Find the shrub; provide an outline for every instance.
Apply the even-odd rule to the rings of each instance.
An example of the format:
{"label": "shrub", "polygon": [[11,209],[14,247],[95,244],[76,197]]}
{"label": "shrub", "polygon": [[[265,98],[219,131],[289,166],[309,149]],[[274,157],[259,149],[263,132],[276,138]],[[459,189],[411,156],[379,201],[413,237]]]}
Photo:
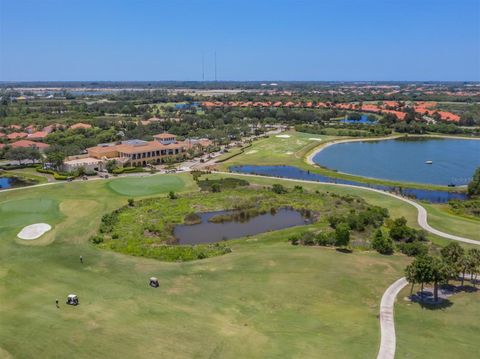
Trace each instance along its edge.
{"label": "shrub", "polygon": [[331,246],[335,245],[336,240],[335,239],[335,233],[333,232],[320,232],[316,234],[315,243],[320,246]]}
{"label": "shrub", "polygon": [[174,193],[176,192],[170,191],[168,195],[168,198],[172,200],[176,199],[178,198],[176,194]]}
{"label": "shrub", "polygon": [[287,193],[287,191],[285,187],[283,185],[279,184],[273,184],[271,189],[272,189],[273,192],[277,194],[282,194]]}
{"label": "shrub", "polygon": [[338,246],[344,246],[342,247],[348,246],[348,245],[350,241],[350,229],[347,223],[338,223],[335,229],[335,244]]}
{"label": "shrub", "polygon": [[103,236],[99,235],[94,235],[96,236],[93,236],[89,239],[91,243],[95,244],[99,244],[104,242],[104,240]]}
{"label": "shrub", "polygon": [[130,198],[129,197],[128,202],[129,207],[134,207],[134,199]]}
{"label": "shrub", "polygon": [[384,235],[381,229],[377,229],[374,234],[374,237],[372,243],[372,248],[376,250],[378,252],[382,254],[393,254],[394,250],[394,244],[392,240],[389,236]]}
{"label": "shrub", "polygon": [[288,239],[289,242],[293,245],[299,245],[300,243],[300,237],[297,233],[297,235],[291,235]]}
{"label": "shrub", "polygon": [[419,241],[414,241],[412,242],[402,243],[398,245],[399,248],[402,253],[411,256],[415,257],[422,256],[426,255],[428,253],[428,249],[427,245]]}
{"label": "shrub", "polygon": [[54,176],[54,179],[59,180],[66,180],[71,176],[62,175],[55,172],[53,176]]}

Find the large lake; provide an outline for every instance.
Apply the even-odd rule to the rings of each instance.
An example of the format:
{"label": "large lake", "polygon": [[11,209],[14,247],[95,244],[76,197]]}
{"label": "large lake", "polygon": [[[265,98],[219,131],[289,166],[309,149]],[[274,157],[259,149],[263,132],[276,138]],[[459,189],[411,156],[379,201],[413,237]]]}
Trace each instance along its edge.
{"label": "large lake", "polygon": [[[475,170],[480,164],[480,140],[444,139],[427,139],[414,137],[389,140],[352,142],[331,145],[315,155],[313,161],[322,166],[342,172],[360,176],[405,182],[441,185],[465,185],[470,181]],[[432,161],[432,164],[426,164],[425,161]]]}

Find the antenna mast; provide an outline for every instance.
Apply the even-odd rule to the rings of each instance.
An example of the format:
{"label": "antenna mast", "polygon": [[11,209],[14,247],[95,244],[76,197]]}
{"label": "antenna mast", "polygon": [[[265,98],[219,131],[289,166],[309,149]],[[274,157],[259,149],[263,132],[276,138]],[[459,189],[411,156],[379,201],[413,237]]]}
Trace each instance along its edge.
{"label": "antenna mast", "polygon": [[206,81],[205,80],[205,76],[204,63],[204,54],[202,50],[202,82]]}
{"label": "antenna mast", "polygon": [[214,53],[214,79],[216,83],[217,81],[217,61],[216,50]]}

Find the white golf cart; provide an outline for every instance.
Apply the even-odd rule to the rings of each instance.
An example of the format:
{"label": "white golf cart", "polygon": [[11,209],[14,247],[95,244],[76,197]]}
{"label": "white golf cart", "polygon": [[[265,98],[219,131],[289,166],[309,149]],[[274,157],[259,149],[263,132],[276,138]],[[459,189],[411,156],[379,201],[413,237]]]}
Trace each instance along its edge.
{"label": "white golf cart", "polygon": [[74,305],[75,306],[79,304],[79,300],[77,295],[73,294],[69,294],[67,297],[67,299],[66,304],[70,305]]}
{"label": "white golf cart", "polygon": [[151,277],[149,283],[149,285],[154,288],[155,288],[159,287],[159,283],[157,278],[155,277]]}

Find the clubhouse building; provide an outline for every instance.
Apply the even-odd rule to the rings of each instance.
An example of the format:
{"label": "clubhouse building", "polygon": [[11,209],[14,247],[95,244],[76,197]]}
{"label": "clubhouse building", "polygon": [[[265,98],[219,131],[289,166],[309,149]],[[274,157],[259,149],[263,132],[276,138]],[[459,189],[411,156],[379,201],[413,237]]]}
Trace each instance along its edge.
{"label": "clubhouse building", "polygon": [[80,167],[84,167],[85,169],[98,171],[103,169],[107,161],[112,160],[116,160],[120,166],[145,166],[148,164],[159,164],[164,163],[167,158],[173,158],[178,159],[185,158],[189,149],[203,149],[212,144],[208,139],[177,141],[176,136],[168,133],[153,135],[154,141],[145,141],[136,139],[123,141],[119,143],[114,143],[102,144],[87,149],[88,155],[74,156],[63,163],[65,171],[72,171]]}

